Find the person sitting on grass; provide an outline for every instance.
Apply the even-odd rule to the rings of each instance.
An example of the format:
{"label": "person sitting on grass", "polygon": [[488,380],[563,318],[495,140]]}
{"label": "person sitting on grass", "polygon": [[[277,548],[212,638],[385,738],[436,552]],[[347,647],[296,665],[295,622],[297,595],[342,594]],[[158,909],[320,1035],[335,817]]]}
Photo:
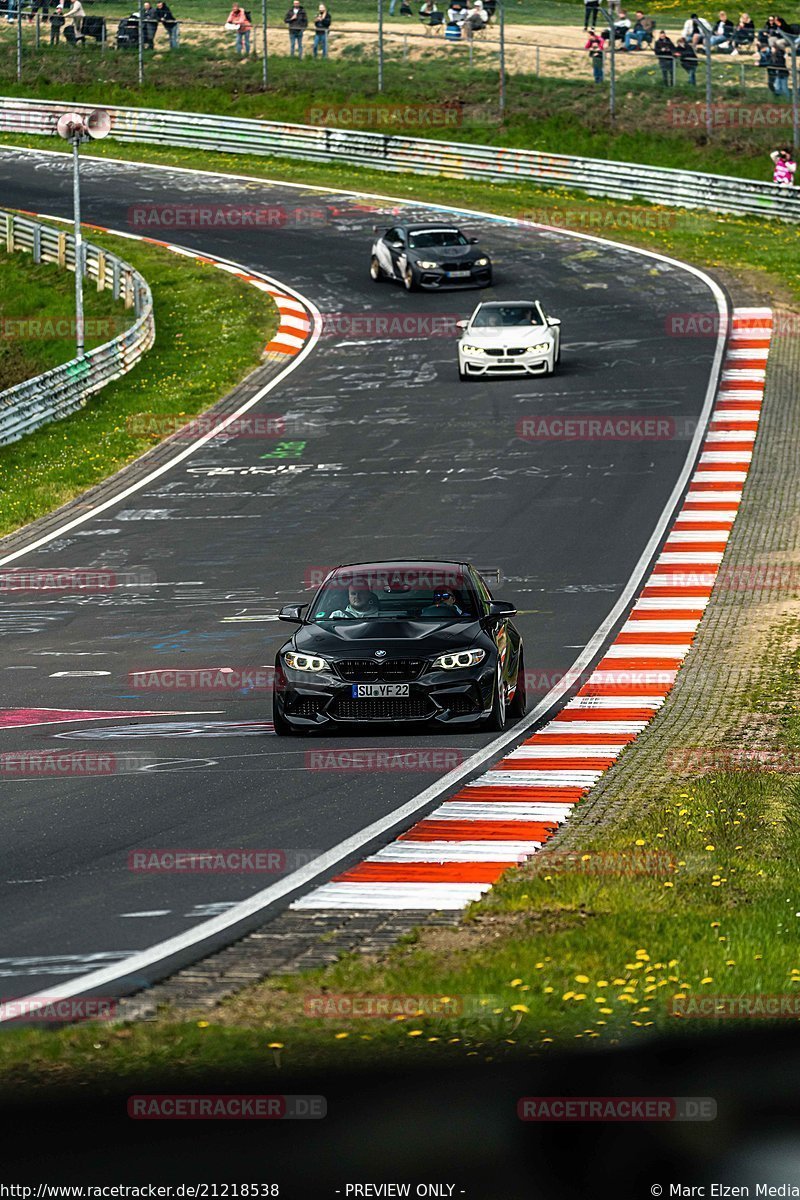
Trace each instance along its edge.
{"label": "person sitting on grass", "polygon": [[742,13],[736,26],[731,36],[731,55],[738,56],[740,50],[741,50],[752,44],[755,39],[755,29],[754,24],[748,13]]}
{"label": "person sitting on grass", "polygon": [[473,7],[468,13],[463,26],[468,38],[472,38],[477,33],[485,29],[489,19],[489,13],[485,8],[482,0],[474,0]]}
{"label": "person sitting on grass", "polygon": [[626,51],[637,50],[642,50],[642,44],[646,39],[647,35],[647,31],[644,24],[644,15],[642,11],[638,10],[635,15],[635,21],[625,35],[622,49]]}

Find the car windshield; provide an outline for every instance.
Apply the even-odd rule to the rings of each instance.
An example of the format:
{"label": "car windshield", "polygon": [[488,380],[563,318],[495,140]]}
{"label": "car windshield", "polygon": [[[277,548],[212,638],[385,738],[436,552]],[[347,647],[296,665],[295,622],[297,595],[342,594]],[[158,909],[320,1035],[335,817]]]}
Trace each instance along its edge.
{"label": "car windshield", "polygon": [[536,326],[542,325],[542,317],[536,305],[528,304],[518,304],[514,305],[500,305],[482,306],[475,315],[471,325],[476,328],[501,327]]}
{"label": "car windshield", "polygon": [[468,239],[457,229],[438,229],[413,232],[409,236],[409,246],[414,249],[465,246],[469,244]]}
{"label": "car windshield", "polygon": [[478,608],[470,581],[460,568],[443,566],[428,568],[343,569],[324,584],[310,608],[308,616],[311,621],[342,620],[474,620]]}

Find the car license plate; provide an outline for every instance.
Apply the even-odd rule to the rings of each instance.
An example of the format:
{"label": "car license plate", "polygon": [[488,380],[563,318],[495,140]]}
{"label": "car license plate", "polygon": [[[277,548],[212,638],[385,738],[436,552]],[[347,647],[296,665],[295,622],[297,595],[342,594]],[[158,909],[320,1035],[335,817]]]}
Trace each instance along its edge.
{"label": "car license plate", "polygon": [[352,684],[352,697],[356,699],[363,698],[386,697],[409,697],[409,683],[394,684],[390,683],[373,683],[371,684]]}
{"label": "car license plate", "polygon": [[458,270],[447,272],[447,278],[456,278],[469,277],[471,273],[469,270]]}

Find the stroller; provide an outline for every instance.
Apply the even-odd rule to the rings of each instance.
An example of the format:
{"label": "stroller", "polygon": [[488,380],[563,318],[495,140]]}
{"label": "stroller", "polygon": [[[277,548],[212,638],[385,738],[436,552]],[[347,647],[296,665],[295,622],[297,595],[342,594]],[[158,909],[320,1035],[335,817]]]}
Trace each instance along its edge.
{"label": "stroller", "polygon": [[134,49],[138,48],[139,42],[139,25],[138,16],[132,15],[120,21],[117,29],[116,40],[117,49]]}

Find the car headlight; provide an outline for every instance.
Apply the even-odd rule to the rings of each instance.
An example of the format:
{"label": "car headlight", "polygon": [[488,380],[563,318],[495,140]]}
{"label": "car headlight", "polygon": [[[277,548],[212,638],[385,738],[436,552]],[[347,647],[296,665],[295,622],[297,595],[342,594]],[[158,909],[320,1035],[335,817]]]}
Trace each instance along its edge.
{"label": "car headlight", "polygon": [[461,348],[465,354],[480,355],[485,355],[485,349],[479,346],[464,344]]}
{"label": "car headlight", "polygon": [[292,669],[309,672],[318,672],[330,670],[330,665],[324,658],[317,656],[302,654],[293,651],[289,651],[284,654],[284,659],[287,665]]}
{"label": "car headlight", "polygon": [[422,260],[418,260],[417,264],[420,269],[427,270],[432,269],[436,269],[439,265],[436,261]]}
{"label": "car headlight", "polygon": [[444,654],[436,658],[432,666],[448,670],[469,667],[480,663],[486,657],[486,652],[482,649],[471,649]]}
{"label": "car headlight", "polygon": [[474,266],[480,267],[484,267],[489,265],[489,259],[485,257],[481,257],[475,261]]}
{"label": "car headlight", "polygon": [[532,354],[542,354],[546,353],[550,350],[552,343],[548,341],[527,348],[525,353]]}

